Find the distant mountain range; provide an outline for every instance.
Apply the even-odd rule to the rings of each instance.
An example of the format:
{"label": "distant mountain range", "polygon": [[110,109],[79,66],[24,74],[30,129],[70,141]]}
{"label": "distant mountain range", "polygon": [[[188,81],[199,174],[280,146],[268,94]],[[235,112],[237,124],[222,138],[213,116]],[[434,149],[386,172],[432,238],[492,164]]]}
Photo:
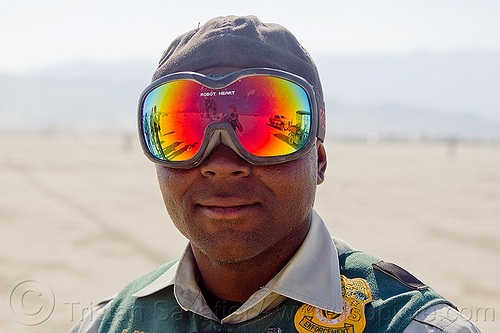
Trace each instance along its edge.
{"label": "distant mountain range", "polygon": [[328,130],[327,135],[343,138],[364,138],[368,133],[375,132],[380,138],[393,139],[454,140],[465,140],[496,141],[500,140],[500,123],[472,113],[442,113],[431,110],[420,109],[396,104],[386,104],[364,108],[353,108],[334,104],[333,119],[328,119]]}
{"label": "distant mountain range", "polygon": [[[327,107],[328,135],[338,137],[365,137],[368,132],[376,132],[380,137],[405,138],[500,140],[500,53],[473,51],[443,55],[421,54],[394,56],[317,57],[316,61],[320,71]],[[137,100],[142,89],[148,84],[157,62],[145,60],[130,60],[112,64],[77,62],[31,72],[16,74],[0,73],[0,131],[11,130],[106,130],[116,132],[135,132]]]}
{"label": "distant mountain range", "polygon": [[376,132],[382,137],[407,138],[500,140],[500,52],[469,51],[449,54],[416,54],[410,55],[334,57],[319,57],[316,61],[321,74],[327,107],[329,135],[344,137],[361,137],[370,132]]}

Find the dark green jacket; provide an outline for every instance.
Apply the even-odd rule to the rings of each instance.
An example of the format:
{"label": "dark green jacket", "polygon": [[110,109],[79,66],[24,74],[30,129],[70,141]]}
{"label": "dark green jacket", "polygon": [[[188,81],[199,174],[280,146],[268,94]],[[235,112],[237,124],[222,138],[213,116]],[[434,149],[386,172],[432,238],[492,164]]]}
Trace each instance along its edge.
{"label": "dark green jacket", "polygon": [[119,293],[106,313],[100,328],[100,333],[134,333],[199,332],[298,333],[318,332],[329,333],[391,332],[401,332],[420,311],[438,303],[450,303],[434,291],[397,266],[383,262],[374,257],[359,251],[352,251],[340,255],[339,260],[343,284],[344,314],[337,314],[312,307],[294,300],[288,299],[272,310],[261,314],[256,318],[237,324],[221,324],[181,308],[174,297],[173,286],[167,287],[151,295],[139,298],[132,295],[152,282],[172,266],[175,262],[171,262],[132,282]]}

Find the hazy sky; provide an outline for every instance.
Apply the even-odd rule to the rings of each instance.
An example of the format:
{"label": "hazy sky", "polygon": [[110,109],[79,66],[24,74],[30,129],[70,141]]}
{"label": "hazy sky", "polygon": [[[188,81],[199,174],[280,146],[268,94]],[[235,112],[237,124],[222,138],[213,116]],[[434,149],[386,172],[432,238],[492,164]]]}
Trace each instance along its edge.
{"label": "hazy sky", "polygon": [[92,60],[107,61],[126,58],[151,58],[158,59],[171,40],[180,34],[215,16],[233,14],[239,15],[256,14],[262,21],[280,23],[292,31],[313,56],[328,54],[362,54],[381,53],[446,52],[468,49],[500,50],[500,1],[494,0],[346,0],[342,1],[330,0],[321,1],[307,0],[249,0],[245,1],[135,0],[108,1],[104,0],[0,0],[0,36],[2,43],[0,55],[0,71],[22,71],[75,60]]}

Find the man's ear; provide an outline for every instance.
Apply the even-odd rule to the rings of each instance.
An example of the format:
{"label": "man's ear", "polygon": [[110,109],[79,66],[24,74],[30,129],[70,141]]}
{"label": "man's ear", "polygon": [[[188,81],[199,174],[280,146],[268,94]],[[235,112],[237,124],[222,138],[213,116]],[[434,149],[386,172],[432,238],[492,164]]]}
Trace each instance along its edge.
{"label": "man's ear", "polygon": [[324,180],[327,166],[327,161],[326,150],[322,142],[318,140],[317,141],[316,145],[317,147],[317,156],[318,160],[317,167],[318,165],[317,180],[317,185],[321,184]]}

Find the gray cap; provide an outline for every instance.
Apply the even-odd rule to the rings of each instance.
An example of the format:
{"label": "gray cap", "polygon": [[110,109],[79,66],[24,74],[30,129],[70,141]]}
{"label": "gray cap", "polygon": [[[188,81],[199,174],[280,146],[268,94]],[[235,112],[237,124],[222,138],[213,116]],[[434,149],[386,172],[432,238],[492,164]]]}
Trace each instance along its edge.
{"label": "gray cap", "polygon": [[200,27],[183,34],[175,39],[164,53],[153,76],[153,81],[169,74],[182,71],[199,71],[204,69],[220,67],[252,68],[261,67],[277,69],[293,73],[303,78],[313,86],[320,115],[320,123],[319,130],[324,137],[325,119],[323,93],[317,68],[309,53],[305,50],[292,33],[280,25],[276,24],[263,23],[255,16],[238,17],[234,16],[213,18]]}

